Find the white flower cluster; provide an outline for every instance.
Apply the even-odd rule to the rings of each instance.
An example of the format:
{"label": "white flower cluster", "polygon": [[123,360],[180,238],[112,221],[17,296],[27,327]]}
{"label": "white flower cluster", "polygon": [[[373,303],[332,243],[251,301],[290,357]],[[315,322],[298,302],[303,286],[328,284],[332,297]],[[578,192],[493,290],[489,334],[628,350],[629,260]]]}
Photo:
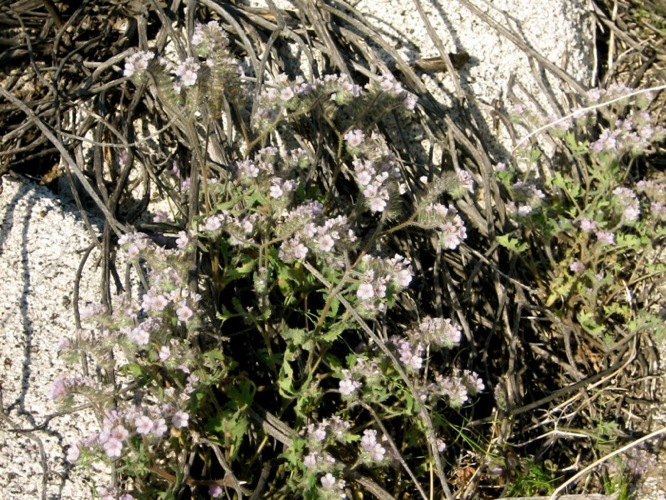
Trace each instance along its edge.
{"label": "white flower cluster", "polygon": [[155,58],[155,53],[148,51],[140,51],[133,54],[126,59],[123,75],[130,78],[135,75],[139,75],[148,68],[150,61]]}
{"label": "white flower cluster", "polygon": [[227,36],[217,21],[211,21],[205,24],[196,23],[191,41],[192,46],[196,48],[198,54],[203,57],[207,57],[211,54],[227,47],[229,43]]}
{"label": "white flower cluster", "polygon": [[459,343],[461,339],[461,328],[453,323],[449,318],[434,318],[426,316],[415,329],[409,330],[409,336],[413,342],[421,342],[432,348],[451,348]]}
{"label": "white flower cluster", "polygon": [[368,313],[375,312],[385,312],[386,308],[385,300],[389,292],[395,293],[409,286],[413,277],[413,270],[410,262],[401,255],[397,254],[391,258],[382,258],[364,254],[359,267],[361,274],[360,283],[357,289],[356,293],[361,311]]}
{"label": "white flower cluster", "polygon": [[372,213],[380,213],[384,211],[389,201],[392,194],[397,191],[397,183],[401,177],[400,171],[395,164],[395,157],[387,151],[375,160],[362,160],[356,157],[353,161],[355,178],[366,204]]}
{"label": "white flower cluster", "polygon": [[423,210],[419,212],[417,224],[425,229],[435,229],[439,231],[439,241],[442,248],[453,250],[456,249],[467,236],[465,225],[456,208],[452,206],[447,207],[438,203],[433,203],[426,206]]}
{"label": "white flower cluster", "polygon": [[475,372],[464,370],[449,376],[435,375],[435,383],[428,384],[420,393],[423,401],[437,397],[446,397],[452,407],[458,408],[468,401],[470,396],[474,396],[485,389],[483,382]]}
{"label": "white flower cluster", "polygon": [[371,385],[381,382],[382,376],[377,360],[373,358],[369,360],[360,356],[356,360],[356,364],[349,369],[342,369],[343,378],[339,383],[339,391],[344,398],[350,396],[355,392],[363,387],[362,379]]}
{"label": "white flower cluster", "polygon": [[514,201],[507,203],[507,210],[511,215],[521,217],[527,217],[536,208],[540,206],[545,198],[545,193],[533,183],[520,181],[512,184]]}
{"label": "white flower cluster", "polygon": [[423,367],[423,357],[425,350],[423,343],[419,343],[413,344],[406,339],[395,336],[392,340],[396,346],[400,357],[400,361],[404,364],[409,371],[417,372]]}
{"label": "white flower cluster", "polygon": [[[352,101],[365,98],[366,93],[363,88],[351,81],[347,75],[339,75],[329,74],[308,84],[300,75],[290,82],[286,74],[281,74],[276,77],[275,86],[265,88],[258,97],[257,113],[253,118],[255,127],[261,129],[272,126],[284,116],[287,110],[305,109],[316,102],[332,101],[339,106],[349,105]],[[405,90],[399,82],[391,75],[386,75],[378,82],[374,82],[365,86],[370,94],[383,94],[396,101],[406,110],[413,110],[417,102],[417,96]]]}
{"label": "white flower cluster", "polygon": [[350,370],[344,369],[342,373],[344,377],[339,384],[339,391],[342,396],[349,396],[362,387],[362,383],[359,381],[354,379],[352,374]]}
{"label": "white flower cluster", "polygon": [[374,463],[380,463],[384,461],[386,457],[386,449],[377,439],[377,431],[372,429],[364,430],[360,445],[362,450],[361,459],[367,462]]}
{"label": "white flower cluster", "polygon": [[178,94],[183,87],[191,87],[195,85],[197,81],[200,64],[195,61],[193,57],[189,57],[178,64],[174,71],[174,73],[178,79],[174,84],[174,89]]}
{"label": "white flower cluster", "polygon": [[68,448],[67,458],[69,462],[76,462],[83,450],[89,453],[99,450],[104,452],[108,458],[115,459],[119,458],[122,454],[127,441],[134,435],[138,435],[155,440],[161,439],[167,432],[168,428],[165,416],[171,420],[172,426],[176,429],[181,429],[188,426],[189,414],[181,410],[174,410],[173,405],[167,404],[152,410],[133,408],[125,410],[117,409],[106,411],[106,417],[103,421],[101,432],[92,434]]}
{"label": "white flower cluster", "polygon": [[350,227],[346,216],[342,216],[326,219],[323,214],[323,206],[318,200],[304,204],[284,214],[284,230],[288,231],[293,235],[281,244],[279,254],[280,260],[287,263],[305,259],[311,250],[320,256],[331,262],[340,264],[334,254],[335,248],[341,249],[347,247],[356,240],[356,235]]}
{"label": "white flower cluster", "polygon": [[[402,101],[404,108],[410,111],[414,109],[418,99],[416,95],[404,89],[402,85],[396,80],[394,76],[390,74],[386,74],[381,79],[378,84],[379,89],[393,97]],[[376,84],[371,83],[365,88],[372,89]]]}
{"label": "white flower cluster", "polygon": [[613,192],[614,195],[623,212],[623,219],[627,222],[633,222],[637,221],[640,215],[640,210],[639,201],[635,192],[629,188],[623,187],[617,187]]}

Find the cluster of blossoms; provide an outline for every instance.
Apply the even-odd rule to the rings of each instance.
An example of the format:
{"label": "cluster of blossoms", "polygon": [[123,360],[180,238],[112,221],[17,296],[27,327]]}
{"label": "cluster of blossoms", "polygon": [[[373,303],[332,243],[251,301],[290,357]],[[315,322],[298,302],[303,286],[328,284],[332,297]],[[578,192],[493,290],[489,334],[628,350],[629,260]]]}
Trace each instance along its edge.
{"label": "cluster of blossoms", "polygon": [[377,439],[377,431],[372,429],[365,429],[360,443],[361,451],[361,460],[369,464],[375,465],[383,463],[387,459],[386,448],[380,443],[386,441],[385,435],[379,442]]}
{"label": "cluster of blossoms", "polygon": [[321,474],[319,492],[320,498],[330,499],[337,498],[345,498],[345,494],[340,492],[346,487],[345,481],[336,477],[340,475],[341,469],[334,458],[325,451],[325,447],[333,442],[347,443],[350,436],[351,423],[344,420],[337,415],[317,423],[308,425],[305,430],[305,436],[307,441],[308,453],[303,460],[304,467],[315,474]]}
{"label": "cluster of blossoms", "polygon": [[451,205],[447,207],[439,203],[430,203],[418,212],[418,216],[416,225],[425,229],[434,229],[438,232],[440,247],[446,249],[453,250],[457,248],[467,236],[466,228],[463,221],[455,207]]}
{"label": "cluster of blossoms", "polygon": [[[239,77],[243,72],[241,67],[235,59],[231,57],[228,51],[228,38],[222,29],[216,21],[212,21],[205,25],[198,23],[195,27],[191,43],[198,57],[188,57],[177,63],[162,57],[157,59],[159,64],[149,70],[154,71],[158,84],[170,95],[180,95],[183,90],[194,87],[204,79],[204,85],[217,91],[234,91],[240,87]],[[156,57],[154,53],[147,51],[139,51],[127,58],[125,62],[124,76],[132,78],[142,78],[149,69],[150,62]],[[205,73],[198,58],[205,58]],[[172,88],[165,88],[168,84]]]}
{"label": "cluster of blossoms", "polygon": [[663,183],[660,183],[654,180],[641,180],[636,185],[636,190],[640,193],[644,194],[648,199],[650,203],[650,214],[658,221],[666,221],[666,188]]}
{"label": "cluster of blossoms", "polygon": [[428,346],[432,349],[447,348],[449,349],[460,343],[461,337],[461,328],[453,323],[449,318],[433,318],[426,315],[417,327],[407,332],[413,343],[419,342]]}
{"label": "cluster of blossoms", "polygon": [[253,117],[254,125],[257,129],[262,130],[269,128],[285,116],[286,111],[291,111],[310,108],[316,103],[334,102],[338,105],[343,105],[361,97],[364,89],[354,83],[345,75],[327,75],[310,83],[306,82],[301,75],[290,81],[287,75],[281,73],[276,79],[274,87],[267,87],[258,95],[256,112]]}
{"label": "cluster of blossoms", "polygon": [[384,258],[368,255],[364,255],[358,267],[360,274],[360,283],[356,291],[359,313],[371,315],[378,312],[382,313],[386,311],[386,302],[410,284],[414,274],[411,264],[407,259],[397,253],[394,257]]}
{"label": "cluster of blossoms", "polygon": [[479,375],[472,371],[464,370],[461,372],[457,372],[452,375],[446,377],[439,374],[435,374],[435,382],[431,383],[419,390],[420,396],[423,401],[433,400],[439,397],[446,397],[450,405],[455,408],[459,408],[468,401],[470,396],[475,396],[486,388]]}
{"label": "cluster of blossoms", "polygon": [[[142,297],[140,308],[136,309],[135,305],[125,297],[121,297],[121,306],[120,311],[125,318],[132,321],[132,325],[121,328],[121,332],[139,345],[147,345],[150,338],[150,332],[157,330],[163,326],[163,320],[175,316],[180,323],[189,327],[195,326],[191,321],[194,315],[193,309],[200,299],[200,295],[189,292],[183,278],[183,271],[166,264],[169,258],[179,258],[181,250],[171,252],[155,245],[142,233],[129,233],[119,237],[118,245],[125,250],[127,257],[131,260],[141,258],[147,259],[152,266],[149,272],[149,278],[151,286]],[[186,234],[178,237],[187,238]]]}
{"label": "cluster of blossoms", "polygon": [[514,201],[507,202],[507,209],[510,214],[521,217],[527,217],[536,208],[542,205],[543,201],[545,198],[545,193],[534,184],[530,182],[524,182],[520,181],[513,184],[512,189],[513,187]]}
{"label": "cluster of blossoms", "polygon": [[282,243],[279,252],[279,257],[282,262],[289,263],[298,260],[304,260],[311,251],[327,262],[340,267],[344,262],[337,257],[343,250],[350,248],[357,238],[354,232],[350,227],[346,216],[339,216],[332,218],[325,218],[323,206],[319,201],[312,201],[300,205],[294,209],[283,213],[280,231],[292,235]]}
{"label": "cluster of blossoms", "polygon": [[150,63],[155,57],[155,53],[148,51],[140,51],[133,54],[126,59],[123,76],[130,78],[147,70]]}
{"label": "cluster of blossoms", "polygon": [[439,318],[425,317],[417,327],[407,331],[408,338],[401,337],[396,335],[391,338],[392,343],[396,348],[401,361],[409,371],[416,372],[420,371],[423,365],[423,357],[427,349],[432,350],[437,350],[443,348],[451,348],[460,342],[461,338],[461,331],[459,327],[446,318]]}
{"label": "cluster of blossoms", "polygon": [[[610,245],[615,245],[615,235],[611,232],[600,229],[596,221],[586,217],[581,217],[575,224],[584,232],[594,233],[598,242]],[[576,271],[579,271],[583,269],[578,265],[576,265]]]}
{"label": "cluster of blossoms", "polygon": [[327,75],[308,84],[301,75],[290,81],[287,75],[281,74],[276,77],[275,86],[265,88],[258,97],[257,112],[253,118],[255,127],[260,130],[264,130],[273,126],[281,119],[285,117],[287,111],[307,110],[316,103],[325,105],[332,103],[338,106],[348,105],[353,101],[357,103],[357,107],[363,107],[362,102],[376,103],[379,96],[383,96],[389,100],[388,106],[399,106],[406,110],[413,110],[417,101],[417,96],[407,91],[390,75],[383,76],[379,82],[370,82],[364,89],[351,81],[347,75]]}
{"label": "cluster of blossoms", "polygon": [[[142,407],[133,406],[138,399],[128,398],[115,402],[111,394],[106,394],[91,378],[59,377],[51,387],[51,398],[71,400],[74,395],[81,395],[102,407],[114,406],[106,412],[100,432],[92,434],[69,448],[68,459],[74,463],[83,452],[88,457],[104,456],[108,459],[115,460],[136,450],[137,439],[156,444],[163,443],[170,427],[177,430],[187,428],[189,420],[188,409],[192,395],[200,383],[199,376],[190,371],[194,363],[188,337],[196,331],[198,321],[196,311],[200,296],[189,292],[185,278],[187,272],[182,250],[167,250],[157,246],[143,234],[131,233],[120,237],[119,243],[130,261],[140,261],[148,265],[147,282],[149,287],[143,295],[134,299],[125,294],[117,297],[115,310],[111,314],[100,304],[87,305],[81,315],[99,325],[94,335],[79,331],[75,339],[65,339],[58,347],[65,354],[81,352],[93,355],[99,365],[110,371],[122,371],[127,366],[138,363],[158,364],[170,372],[171,385],[162,388],[156,379],[148,379],[149,389],[134,389],[141,392]],[[159,401],[150,400],[145,396],[150,393],[159,395]]]}
{"label": "cluster of blossoms", "polygon": [[375,132],[367,142],[364,134],[360,129],[353,129],[346,133],[344,138],[351,153],[357,155],[361,153],[366,159],[356,156],[353,161],[355,178],[366,205],[372,213],[380,213],[384,211],[392,196],[402,191],[399,182],[402,174],[396,164],[395,156],[389,151],[377,146],[379,139]]}
{"label": "cluster of blossoms", "polygon": [[640,215],[640,209],[638,197],[634,191],[625,187],[618,187],[612,192],[622,212],[622,217],[625,222],[631,223],[637,221]]}
{"label": "cluster of blossoms", "polygon": [[382,382],[382,376],[377,360],[373,358],[369,360],[362,357],[358,357],[355,364],[349,369],[343,369],[341,372],[343,377],[339,383],[339,392],[344,397],[350,396],[363,387],[363,380],[367,384],[374,385]]}
{"label": "cluster of blossoms", "polygon": [[[63,375],[59,375],[50,387],[49,392],[49,399],[60,399],[71,398],[74,394],[87,395],[91,395],[101,392],[100,384],[91,377],[83,377],[79,376],[69,377]],[[69,343],[61,343],[59,347],[61,349],[67,348]]]}
{"label": "cluster of blossoms", "polygon": [[98,433],[94,433],[68,448],[67,458],[72,464],[78,460],[82,452],[92,455],[102,451],[109,459],[114,460],[121,457],[125,447],[133,448],[132,439],[138,438],[156,443],[167,435],[168,428],[167,418],[174,429],[182,429],[188,427],[189,417],[187,412],[175,409],[173,404],[167,403],[151,409],[130,408],[125,410],[119,409],[108,410],[102,424],[102,430]]}
{"label": "cluster of blossoms", "polygon": [[243,245],[252,244],[253,235],[264,220],[264,218],[261,214],[255,213],[244,214],[239,217],[235,216],[230,212],[225,210],[219,213],[208,216],[203,222],[202,232],[210,236],[217,236],[224,230],[230,237],[229,242],[234,245]]}
{"label": "cluster of blossoms", "polygon": [[612,128],[613,129],[604,129],[598,139],[590,145],[591,151],[595,153],[610,152],[615,155],[620,156],[625,153],[630,153],[634,155],[641,154],[649,150],[651,144],[658,142],[666,136],[666,129],[659,125],[655,126],[652,122],[651,115],[646,111],[636,110],[632,110],[626,118],[622,119],[617,119]]}
{"label": "cluster of blossoms", "polygon": [[191,45],[196,48],[197,53],[203,57],[208,57],[213,54],[228,47],[229,43],[228,37],[217,21],[211,21],[206,24],[197,23],[194,28],[193,35],[191,39]]}
{"label": "cluster of blossoms", "polygon": [[288,206],[297,187],[297,183],[291,179],[297,171],[306,168],[310,165],[310,160],[306,151],[300,148],[291,150],[281,151],[274,147],[265,147],[257,152],[252,159],[240,161],[232,166],[235,183],[243,190],[244,194],[248,194],[247,188],[256,189],[263,197],[271,200],[275,211],[283,210]]}
{"label": "cluster of blossoms", "polygon": [[423,356],[425,352],[425,347],[423,343],[419,342],[413,344],[407,339],[396,336],[391,338],[392,343],[396,346],[400,360],[409,371],[416,372],[420,371],[423,365]]}
{"label": "cluster of blossoms", "polygon": [[377,89],[386,94],[391,98],[402,103],[405,109],[410,111],[414,110],[418,99],[416,95],[404,89],[402,85],[396,80],[394,76],[390,74],[387,74],[382,76],[379,82],[372,82],[365,86],[368,91],[372,91]]}

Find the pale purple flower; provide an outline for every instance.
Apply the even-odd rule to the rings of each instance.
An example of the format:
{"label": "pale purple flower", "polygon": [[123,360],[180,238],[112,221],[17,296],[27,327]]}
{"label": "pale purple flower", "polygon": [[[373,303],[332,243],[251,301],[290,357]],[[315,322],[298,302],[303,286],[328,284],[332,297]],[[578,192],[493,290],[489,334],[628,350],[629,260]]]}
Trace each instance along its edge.
{"label": "pale purple flower", "polygon": [[176,429],[187,427],[188,423],[189,417],[188,413],[181,411],[177,411],[172,418],[172,423]]}
{"label": "pale purple flower", "polygon": [[418,97],[414,94],[410,92],[405,92],[405,96],[403,102],[404,108],[410,111],[414,110],[417,102],[418,101]]}
{"label": "pale purple flower", "polygon": [[385,448],[379,443],[377,441],[377,431],[370,429],[365,429],[363,435],[361,439],[361,447],[369,456],[371,460],[378,462],[382,461],[384,459],[386,452]]}
{"label": "pale purple flower", "polygon": [[524,217],[525,217],[530,214],[533,210],[531,206],[529,205],[524,205],[524,204],[519,206],[517,212],[519,216]]}
{"label": "pale purple flower", "polygon": [[650,203],[650,210],[653,216],[658,219],[662,220],[666,220],[666,204],[659,202],[655,201]]}
{"label": "pale purple flower", "polygon": [[374,287],[369,283],[362,283],[359,287],[357,291],[357,297],[362,300],[367,300],[371,299],[374,295]]}
{"label": "pale purple flower", "polygon": [[80,455],[80,450],[78,446],[76,445],[71,445],[68,449],[67,455],[66,457],[67,461],[71,463],[75,463],[78,459]]}
{"label": "pale purple flower", "polygon": [[339,384],[339,390],[340,394],[344,396],[349,396],[363,385],[359,382],[354,380],[348,376],[341,380]]}
{"label": "pale purple flower", "polygon": [[188,57],[185,61],[181,62],[175,71],[176,76],[180,78],[181,83],[186,87],[190,87],[196,84],[197,78],[197,73],[200,67],[200,65],[194,61],[193,57]]}
{"label": "pale purple flower", "polygon": [[67,378],[63,376],[59,375],[57,379],[51,384],[49,394],[49,399],[56,399],[65,397],[69,393],[67,388],[66,383]]}
{"label": "pale purple flower", "polygon": [[143,415],[135,419],[134,423],[136,428],[136,432],[141,435],[148,434],[152,431],[153,427],[153,421],[147,416]]}
{"label": "pale purple flower", "polygon": [[153,216],[153,222],[159,223],[168,220],[168,214],[166,211],[160,210]]}
{"label": "pale purple flower", "polygon": [[316,466],[318,461],[318,456],[316,452],[312,452],[308,454],[308,455],[304,457],[303,464],[308,468],[312,468]]}
{"label": "pale purple flower", "polygon": [[307,428],[308,432],[308,436],[317,442],[323,442],[326,438],[327,435],[326,430],[326,424],[319,424],[316,426],[313,424],[309,424]]}
{"label": "pale purple flower", "polygon": [[171,353],[169,347],[165,346],[160,347],[159,357],[160,361],[164,362],[169,358]]}
{"label": "pale purple flower", "polygon": [[629,188],[623,187],[617,187],[613,192],[621,205],[623,206],[624,210],[623,216],[626,221],[632,222],[638,220],[640,213],[639,203],[635,192]]}
{"label": "pale purple flower", "polygon": [[184,249],[190,241],[188,236],[186,232],[181,230],[178,234],[178,238],[176,240],[176,244],[179,249]]}
{"label": "pale purple flower", "polygon": [[584,217],[580,219],[579,224],[580,229],[584,231],[591,231],[595,230],[597,226],[595,221],[585,217]]}
{"label": "pale purple flower", "polygon": [[326,489],[332,489],[335,487],[336,483],[336,478],[330,473],[325,474],[320,480],[323,488]]}
{"label": "pale purple flower", "polygon": [[186,323],[193,316],[193,312],[188,306],[183,304],[176,311],[177,316],[179,321]]}
{"label": "pale purple flower", "polygon": [[435,376],[438,383],[438,388],[441,393],[447,396],[452,407],[458,408],[468,400],[468,391],[460,378],[456,377],[447,377]]}
{"label": "pale purple flower", "polygon": [[138,72],[145,71],[148,67],[150,61],[155,57],[154,53],[146,51],[142,51],[134,54],[130,56],[126,59],[124,71],[124,77],[131,77]]}
{"label": "pale purple flower", "polygon": [[605,243],[609,245],[614,245],[615,243],[615,238],[613,233],[599,230],[595,233],[598,241],[602,243]]}
{"label": "pale purple flower", "polygon": [[445,318],[433,318],[426,315],[416,329],[411,331],[410,334],[413,339],[420,340],[427,344],[433,344],[438,347],[452,348],[456,344],[460,342],[462,334],[460,327],[452,323],[451,319]]}
{"label": "pale purple flower", "polygon": [[570,271],[575,273],[583,271],[586,267],[585,266],[582,262],[578,261],[574,261],[570,266]]}
{"label": "pale purple flower", "polygon": [[221,486],[217,485],[210,485],[208,491],[209,495],[213,498],[221,497],[223,493],[223,490]]}
{"label": "pale purple flower", "polygon": [[123,441],[129,436],[129,432],[124,426],[120,425],[116,426],[111,430],[109,435],[112,439],[116,439],[122,442]]}
{"label": "pale purple flower", "polygon": [[284,193],[283,192],[282,188],[279,183],[273,183],[270,188],[269,194],[271,198],[276,199],[280,198]]}
{"label": "pale purple flower", "polygon": [[333,434],[338,439],[344,436],[346,432],[348,432],[351,427],[351,423],[343,420],[337,415],[332,417],[328,422],[329,429]]}
{"label": "pale purple flower", "polygon": [[436,447],[439,453],[441,453],[445,451],[447,446],[444,440],[438,438],[437,440],[436,438]]}
{"label": "pale purple flower", "polygon": [[362,130],[358,129],[354,129],[349,131],[344,135],[344,139],[346,140],[350,147],[355,148],[359,146],[364,142],[365,136]]}
{"label": "pale purple flower", "polygon": [[387,204],[385,200],[381,197],[375,197],[370,199],[369,207],[372,212],[383,212]]}
{"label": "pale purple flower", "polygon": [[156,294],[155,295],[153,291],[149,291],[149,293],[143,295],[142,299],[142,308],[145,312],[154,311],[162,311],[166,308],[168,304],[168,300],[161,294]]}
{"label": "pale purple flower", "polygon": [[121,456],[123,446],[121,441],[114,438],[109,438],[103,445],[104,450],[109,458],[117,458]]}
{"label": "pale purple flower", "polygon": [[133,328],[128,335],[129,340],[134,341],[137,345],[142,346],[148,344],[150,338],[150,334],[140,326],[139,327]]}
{"label": "pale purple flower", "polygon": [[164,418],[159,418],[153,422],[152,433],[154,436],[159,437],[163,436],[167,431],[167,427],[166,422]]}
{"label": "pale purple flower", "polygon": [[463,370],[463,382],[467,389],[470,394],[475,395],[484,390],[485,386],[483,382],[477,373],[469,370]]}
{"label": "pale purple flower", "polygon": [[326,234],[325,234],[319,238],[317,244],[318,242],[318,248],[324,252],[328,252],[332,250],[334,246],[335,242],[335,241],[330,235]]}
{"label": "pale purple flower", "polygon": [[406,339],[398,339],[396,342],[400,359],[406,366],[408,368],[413,371],[418,371],[422,368],[423,362],[422,356],[424,349],[423,345],[419,342],[416,346],[412,346]]}
{"label": "pale purple flower", "polygon": [[204,226],[207,231],[213,232],[218,230],[222,227],[222,223],[220,219],[217,215],[214,215],[207,218]]}
{"label": "pale purple flower", "polygon": [[288,87],[283,88],[280,93],[280,99],[285,102],[289,101],[290,100],[295,96],[294,92],[291,87],[287,86]]}

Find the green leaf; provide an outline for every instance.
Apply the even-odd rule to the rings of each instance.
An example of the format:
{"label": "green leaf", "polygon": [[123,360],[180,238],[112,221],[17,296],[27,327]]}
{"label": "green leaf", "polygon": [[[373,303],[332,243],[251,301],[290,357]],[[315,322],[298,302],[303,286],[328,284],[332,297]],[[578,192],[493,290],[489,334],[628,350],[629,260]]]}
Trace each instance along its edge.
{"label": "green leaf", "polygon": [[293,384],[294,374],[289,362],[294,359],[294,353],[288,350],[284,353],[284,358],[281,367],[278,380],[278,388],[281,395],[286,398],[293,399],[298,396],[294,390]]}
{"label": "green leaf", "polygon": [[320,337],[316,340],[320,340],[331,343],[335,341],[348,327],[348,323],[340,321],[328,328],[328,330],[323,334],[319,336]]}
{"label": "green leaf", "polygon": [[504,247],[518,254],[522,253],[524,251],[528,248],[528,244],[523,242],[515,238],[513,238],[508,235],[501,235],[496,237],[497,242]]}
{"label": "green leaf", "polygon": [[144,369],[140,364],[136,363],[129,363],[123,366],[122,366],[121,370],[126,373],[128,373],[135,377],[140,377],[143,373]]}
{"label": "green leaf", "polygon": [[280,331],[280,336],[289,343],[293,346],[298,347],[305,347],[309,343],[311,348],[312,341],[309,337],[308,333],[303,329],[289,328],[285,328]]}

